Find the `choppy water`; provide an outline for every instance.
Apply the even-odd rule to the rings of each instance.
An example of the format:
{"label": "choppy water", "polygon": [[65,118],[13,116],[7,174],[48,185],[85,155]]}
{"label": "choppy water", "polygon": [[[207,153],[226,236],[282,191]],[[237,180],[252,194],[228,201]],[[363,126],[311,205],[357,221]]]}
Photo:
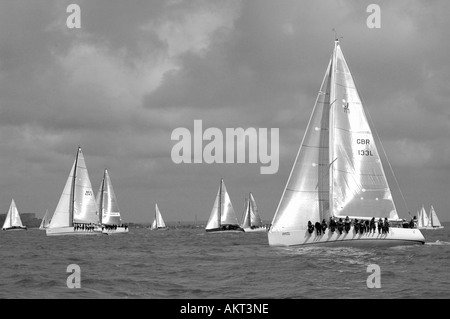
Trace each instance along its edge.
{"label": "choppy water", "polygon": [[[444,223],[445,229],[423,231],[426,241],[426,245],[375,249],[310,247],[306,248],[276,248],[268,246],[267,233],[207,233],[202,229],[173,229],[166,231],[151,231],[147,229],[130,229],[129,233],[115,236],[57,237],[46,237],[45,232],[37,229],[12,232],[0,232],[0,298],[99,298],[212,299],[350,298],[450,298],[450,225]],[[66,280],[71,274],[66,271],[69,264],[76,264],[80,267],[81,289],[68,289]],[[381,288],[367,288],[367,280],[371,273],[366,270],[371,263],[380,266]]]}

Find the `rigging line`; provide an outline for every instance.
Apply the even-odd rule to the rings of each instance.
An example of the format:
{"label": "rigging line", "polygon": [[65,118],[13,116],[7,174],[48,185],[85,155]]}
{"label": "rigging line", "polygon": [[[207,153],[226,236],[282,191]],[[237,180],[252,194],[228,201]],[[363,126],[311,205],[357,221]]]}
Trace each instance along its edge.
{"label": "rigging line", "polygon": [[[362,107],[366,112],[368,116],[370,123],[375,134],[378,139],[380,145],[384,155],[385,156],[390,170],[392,174],[395,181],[397,187],[400,193],[402,199],[407,211],[409,212],[410,211],[402,191],[393,170],[383,144],[380,138],[373,121],[369,111],[367,107],[364,107],[367,105],[362,95],[358,94],[362,102]],[[353,79],[357,92],[361,92],[356,81],[355,76],[348,65],[347,66],[349,69]]]}

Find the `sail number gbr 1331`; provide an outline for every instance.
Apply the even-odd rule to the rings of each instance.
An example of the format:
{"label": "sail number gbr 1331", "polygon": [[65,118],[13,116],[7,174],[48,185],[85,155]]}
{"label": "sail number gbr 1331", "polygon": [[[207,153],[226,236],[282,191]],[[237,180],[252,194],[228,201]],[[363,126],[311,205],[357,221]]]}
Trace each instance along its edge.
{"label": "sail number gbr 1331", "polygon": [[[357,154],[361,156],[373,156],[372,151],[367,149],[358,149]],[[371,139],[357,139],[356,142],[359,145],[357,146],[364,145],[369,146],[371,141],[369,140]]]}

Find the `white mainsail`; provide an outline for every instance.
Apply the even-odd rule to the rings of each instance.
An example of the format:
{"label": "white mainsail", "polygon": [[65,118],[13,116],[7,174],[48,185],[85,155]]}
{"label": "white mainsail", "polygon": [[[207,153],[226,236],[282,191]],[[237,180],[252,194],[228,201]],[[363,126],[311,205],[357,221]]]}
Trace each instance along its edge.
{"label": "white mainsail", "polygon": [[430,213],[430,226],[434,228],[443,228],[432,205],[431,204]]}
{"label": "white mainsail", "polygon": [[221,179],[220,186],[207,224],[206,226],[206,230],[219,228],[223,225],[239,225],[238,219],[234,210],[229,196],[225,185],[223,179]]}
{"label": "white mainsail", "polygon": [[[270,245],[299,245],[315,243],[354,241],[356,233],[351,236],[341,236],[336,232],[327,237],[323,236],[319,238],[308,233],[308,222],[330,221],[330,217],[338,219],[347,217],[355,219],[387,218],[391,220],[399,220],[398,214],[377,147],[378,139],[376,140],[365,112],[363,103],[341,49],[339,41],[336,40],[333,52],[302,141],[285,187],[271,224],[268,235]],[[381,244],[387,245],[423,243],[424,239],[420,231],[409,229],[397,229],[389,234],[390,238]],[[368,238],[363,241],[377,244],[385,238]]]}
{"label": "white mainsail", "polygon": [[157,204],[155,204],[155,217],[151,227],[152,230],[160,228],[166,228],[166,225],[163,219]]}
{"label": "white mainsail", "polygon": [[21,220],[18,210],[15,203],[14,199],[12,199],[10,206],[3,225],[3,229],[13,228],[15,227],[22,228],[24,227]]}
{"label": "white mainsail", "polygon": [[99,220],[97,204],[93,192],[83,154],[80,147],[78,149],[77,154],[59,201],[48,228],[56,228],[73,226],[74,223],[87,224],[98,224]]}
{"label": "white mainsail", "polygon": [[107,169],[105,169],[103,179],[98,192],[97,197],[97,203],[100,216],[100,223],[104,225],[121,225],[122,223],[120,212],[117,202],[117,198],[113,189],[111,180]]}

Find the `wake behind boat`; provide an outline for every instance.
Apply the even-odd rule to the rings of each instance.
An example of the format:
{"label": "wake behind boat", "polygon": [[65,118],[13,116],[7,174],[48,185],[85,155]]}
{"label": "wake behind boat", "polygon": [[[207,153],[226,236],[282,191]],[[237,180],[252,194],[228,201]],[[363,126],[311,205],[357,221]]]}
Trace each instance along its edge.
{"label": "wake behind boat", "polygon": [[79,147],[71,170],[60,198],[50,223],[46,229],[46,236],[69,235],[98,235],[102,233],[101,227],[99,225],[98,209],[87,170],[83,154],[80,147]]}
{"label": "wake behind boat", "polygon": [[14,199],[12,199],[10,206],[3,225],[2,230],[8,231],[15,230],[27,230],[27,226],[23,226],[18,210],[14,201]]}
{"label": "wake behind boat", "polygon": [[128,233],[129,230],[127,226],[122,224],[121,214],[118,206],[116,197],[109,174],[107,169],[105,169],[103,178],[97,196],[97,203],[99,211],[100,217],[100,222],[102,229],[102,233],[107,235]]}
{"label": "wake behind boat", "polygon": [[240,226],[224,183],[223,179],[221,179],[219,189],[207,224],[205,228],[206,232],[242,232],[244,231]]}
{"label": "wake behind boat", "polygon": [[[268,238],[270,246],[287,246],[317,244],[335,245],[390,246],[414,244],[423,244],[425,240],[419,229],[401,228],[402,222],[398,215],[371,129],[365,113],[363,104],[341,49],[337,40],[302,142],[268,234]],[[388,220],[391,225],[388,232],[359,232],[348,222],[348,231],[341,233],[334,226],[330,228],[330,224],[340,222],[348,216],[356,226],[355,220],[371,220],[372,218]],[[327,230],[308,232],[308,221],[312,224],[329,221]]]}

